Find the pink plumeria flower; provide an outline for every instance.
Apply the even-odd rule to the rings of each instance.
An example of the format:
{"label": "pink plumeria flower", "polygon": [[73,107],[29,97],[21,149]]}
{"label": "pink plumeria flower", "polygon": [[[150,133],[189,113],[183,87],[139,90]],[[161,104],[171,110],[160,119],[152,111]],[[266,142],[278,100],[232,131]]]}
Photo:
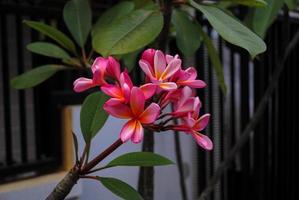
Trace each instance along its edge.
{"label": "pink plumeria flower", "polygon": [[[111,97],[113,97],[108,101],[112,101],[115,103],[119,102],[120,103],[129,103],[131,90],[133,88],[133,84],[129,75],[127,71],[125,71],[121,73],[119,80],[119,85],[118,83],[114,85],[110,84],[107,84],[101,87],[101,90],[106,94]],[[145,97],[145,99],[147,99],[151,98],[154,94],[156,90],[156,86],[153,84],[149,83],[141,86],[140,87]]]}
{"label": "pink plumeria flower", "polygon": [[130,108],[128,105],[115,103],[107,101],[104,105],[104,110],[113,116],[118,118],[129,119],[129,120],[123,127],[120,133],[120,137],[123,142],[127,142],[130,138],[133,143],[138,143],[142,141],[144,133],[144,129],[142,125],[146,125],[155,122],[160,112],[160,107],[156,103],[152,103],[144,110],[145,102],[145,97],[141,89],[137,87],[133,87],[131,90],[130,99]]}
{"label": "pink plumeria flower", "polygon": [[189,115],[182,120],[184,123],[180,125],[174,125],[172,129],[175,130],[179,131],[183,131],[187,133],[192,135],[192,136],[196,141],[198,145],[207,150],[212,150],[213,148],[213,144],[209,137],[201,133],[200,132],[204,129],[205,129],[208,123],[209,123],[210,115],[211,114],[205,114],[199,118],[195,120],[190,112]]}
{"label": "pink plumeria flower", "polygon": [[116,102],[118,101],[120,103],[128,103],[130,99],[130,95],[131,89],[133,86],[131,79],[126,71],[124,72],[122,72],[119,79],[119,85],[117,82],[115,85],[111,84],[107,84],[102,86],[101,89],[104,93],[111,97],[113,97],[109,100]]}
{"label": "pink plumeria flower", "polygon": [[194,88],[202,88],[206,87],[206,83],[204,81],[200,80],[196,80],[197,74],[196,68],[190,67],[185,70],[180,69],[180,70],[177,71],[171,79],[171,81],[175,82],[178,86],[188,86]]}
{"label": "pink plumeria flower", "polygon": [[197,97],[190,97],[188,98],[182,98],[182,100],[181,100],[174,105],[174,110],[171,114],[172,116],[177,117],[181,117],[186,116],[190,113],[194,112],[195,109],[201,104],[199,98]]}
{"label": "pink plumeria flower", "polygon": [[177,89],[177,85],[173,82],[169,82],[168,79],[172,76],[180,69],[181,65],[181,60],[177,58],[173,59],[167,64],[166,59],[162,51],[156,50],[154,56],[153,66],[149,63],[151,62],[148,58],[147,60],[143,59],[140,60],[139,63],[140,66],[146,75],[150,80],[152,83],[160,87],[161,89],[166,90],[173,90]]}
{"label": "pink plumeria flower", "polygon": [[151,48],[146,50],[142,53],[141,59],[147,61],[150,65],[152,69],[154,66],[154,58],[156,50]]}
{"label": "pink plumeria flower", "polygon": [[106,76],[108,76],[116,80],[119,80],[120,74],[120,66],[117,60],[116,61],[113,57],[109,56],[106,60],[106,58],[100,57],[96,58],[96,59],[91,67],[92,73],[93,73],[93,77],[94,78],[90,79],[83,77],[81,77],[74,81],[74,91],[79,92],[80,92],[84,91],[93,87],[105,85],[108,83],[105,80]]}
{"label": "pink plumeria flower", "polygon": [[162,109],[163,108],[168,104],[171,102],[172,103],[177,104],[178,102],[182,103],[186,101],[189,97],[194,97],[195,95],[194,91],[189,87],[185,86],[185,87],[177,89],[177,90],[170,91],[166,93],[161,100],[160,106],[161,105]]}

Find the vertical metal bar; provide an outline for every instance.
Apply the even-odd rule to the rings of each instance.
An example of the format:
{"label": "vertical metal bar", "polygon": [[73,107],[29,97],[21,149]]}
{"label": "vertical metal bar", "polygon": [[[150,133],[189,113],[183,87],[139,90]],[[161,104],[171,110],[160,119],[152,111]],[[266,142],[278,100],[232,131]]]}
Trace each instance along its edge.
{"label": "vertical metal bar", "polygon": [[[267,143],[267,147],[265,146],[266,157],[267,159],[266,164],[266,168],[269,169],[265,172],[266,176],[266,188],[265,192],[266,194],[266,198],[272,198],[271,186],[272,182],[270,181],[272,172],[273,154],[272,150],[273,148],[272,144],[273,138],[273,100],[273,95],[269,100],[268,106],[268,110],[267,135],[267,140],[266,138]],[[268,55],[269,68],[268,66],[269,81],[272,75],[273,69],[273,61],[275,53],[274,50],[274,46],[274,42],[275,44],[273,31],[275,27],[273,27],[268,33],[269,41],[266,47],[273,50],[267,53]]]}
{"label": "vertical metal bar", "polygon": [[6,151],[6,164],[10,165],[13,161],[12,148],[12,139],[11,134],[12,136],[11,121],[11,111],[10,90],[10,84],[9,86],[10,79],[8,58],[7,51],[8,53],[7,32],[7,26],[6,19],[7,21],[6,15],[0,15],[1,19],[1,36],[2,44],[1,46],[3,55],[2,56],[3,60],[2,61],[2,67],[3,88],[4,116],[5,137]]}
{"label": "vertical metal bar", "polygon": [[[234,144],[235,142],[235,116],[235,97],[234,99],[235,93],[235,86],[234,88],[235,82],[235,62],[234,55],[235,53],[233,48],[228,47],[230,60],[229,58],[230,64],[229,62],[230,67],[229,72],[230,76],[229,85],[230,89],[229,98],[229,104],[231,105],[228,105],[229,109],[230,117],[228,124],[229,135],[230,135],[229,141],[230,145]],[[234,169],[230,169],[228,175],[228,189],[227,196],[228,194],[228,199],[234,199],[235,197],[235,176]]]}
{"label": "vertical metal bar", "polygon": [[[265,128],[265,118],[266,117],[262,118],[259,124],[256,128],[255,130],[254,143],[255,143],[254,148],[254,155],[255,153],[254,161],[254,177],[252,177],[256,180],[259,180],[252,191],[255,199],[263,200],[264,198],[264,186],[265,188],[264,179],[264,164],[265,160],[264,155],[264,150],[263,146],[264,142],[264,136],[266,131]],[[254,73],[254,95],[255,99],[254,103],[255,107],[258,105],[261,98],[264,93],[266,87],[265,82],[267,82],[267,78],[265,81],[265,75],[267,72],[266,70],[267,62],[265,54],[262,58],[261,56],[260,62],[256,62],[255,64]]]}
{"label": "vertical metal bar", "polygon": [[[26,111],[25,104],[26,106],[25,91],[23,90],[19,90],[18,93],[19,102],[19,106],[20,112],[19,111],[20,123],[20,134],[21,152],[21,156],[22,162],[27,162],[28,158],[27,143],[27,136],[26,115]],[[17,63],[17,68],[18,74],[22,74],[24,71],[24,62],[23,47],[24,49],[23,42],[22,19],[19,15],[18,17],[17,15],[16,20],[17,48],[17,57],[18,55]]]}
{"label": "vertical metal bar", "polygon": [[[279,126],[279,108],[280,102],[279,104],[280,98],[279,100],[280,93],[279,86],[274,93],[275,97],[274,108],[274,117],[273,121],[274,121],[273,125],[274,137],[273,145],[274,161],[273,172],[271,178],[272,186],[273,184],[272,190],[273,196],[273,200],[277,200],[278,198],[278,192],[279,190],[277,178],[278,176],[279,154],[279,139],[280,131],[278,130]],[[278,23],[274,27],[274,42],[275,60],[277,64],[277,60],[280,53],[280,43],[279,41],[280,37],[279,32],[280,28]],[[274,64],[273,68],[275,69],[276,66]]]}
{"label": "vertical metal bar", "polygon": [[[250,99],[249,92],[249,58],[248,53],[240,49],[240,95],[239,93],[241,102],[240,109],[241,122],[240,126],[242,131],[245,128],[249,120],[249,97]],[[243,194],[248,193],[249,195],[243,196],[243,200],[250,199],[250,195],[249,191],[251,190],[250,187],[249,166],[249,160],[250,162],[249,155],[250,153],[249,148],[250,148],[249,144],[250,140],[244,146],[241,152],[241,163],[242,169],[241,174],[242,180],[240,180],[242,183],[242,192]]]}
{"label": "vertical metal bar", "polygon": [[[225,104],[225,99],[226,97],[220,89],[218,92],[219,93],[220,101],[218,105],[218,108],[220,112],[220,136],[219,134],[220,139],[220,143],[221,147],[220,151],[221,155],[220,156],[221,161],[225,159],[225,132],[224,134],[225,128],[225,124],[224,120],[225,118],[224,114]],[[226,67],[224,62],[223,61],[223,49],[224,47],[222,38],[219,35],[218,40],[218,50],[220,59],[223,64],[223,71],[224,71]],[[221,194],[220,198],[223,200],[225,200],[226,179],[225,174],[227,173],[225,173],[221,181]],[[226,77],[224,72],[224,77]]]}
{"label": "vertical metal bar", "polygon": [[[39,91],[39,89],[40,88],[37,87],[33,88],[34,109],[35,123],[35,140],[36,158],[37,160],[41,159],[42,155],[42,148],[41,143],[42,145],[42,139],[40,134],[41,132],[41,114],[38,108],[39,108],[40,100],[40,96],[38,95]],[[31,31],[31,40],[34,41],[38,40],[39,36],[39,34],[34,30],[30,29]],[[32,66],[34,66],[40,64],[35,56],[32,53]],[[37,18],[33,18],[30,20],[38,20]]]}
{"label": "vertical metal bar", "polygon": [[[213,115],[214,110],[213,109],[212,99],[213,89],[213,85],[216,83],[214,83],[212,78],[213,72],[212,68],[213,68],[210,60],[208,57],[208,53],[207,50],[205,55],[206,57],[206,61],[205,68],[206,66],[205,75],[205,80],[207,80],[207,85],[210,87],[206,89],[205,94],[205,99],[207,99],[207,101],[205,103],[204,112],[206,113],[210,113]],[[214,154],[212,153],[207,153],[206,159],[207,165],[207,169],[209,169],[209,173],[208,171],[207,176],[208,180],[213,174],[214,170],[214,161],[213,163],[214,158]],[[214,127],[212,126],[208,126],[208,127],[206,130],[206,135],[213,139]],[[210,37],[211,37],[211,33],[212,29],[209,25],[207,28],[207,32]],[[214,192],[213,194],[212,192],[210,198],[214,200],[215,196]],[[211,124],[213,124],[213,118],[211,118]]]}
{"label": "vertical metal bar", "polygon": [[[205,187],[206,183],[205,174],[206,176],[206,164],[205,166],[206,155],[204,151],[198,150],[198,189],[199,195]],[[204,50],[203,46],[201,46],[196,55],[196,68],[199,73],[199,79],[206,81],[204,75],[204,71],[206,70],[204,66],[205,65],[204,60]],[[202,91],[198,94],[204,105],[205,103],[204,95],[204,91]]]}

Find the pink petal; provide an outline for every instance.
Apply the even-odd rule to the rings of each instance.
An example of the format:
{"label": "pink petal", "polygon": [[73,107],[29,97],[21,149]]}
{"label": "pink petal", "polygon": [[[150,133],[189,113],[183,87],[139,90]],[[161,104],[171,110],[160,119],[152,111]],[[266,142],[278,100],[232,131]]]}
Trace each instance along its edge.
{"label": "pink petal", "polygon": [[146,75],[147,76],[152,80],[155,79],[153,75],[153,72],[152,72],[150,64],[146,61],[144,60],[140,60],[139,63],[140,66],[143,71]]}
{"label": "pink petal", "polygon": [[105,102],[108,106],[116,106],[120,104],[123,104],[123,101],[117,98],[112,98],[108,100]]}
{"label": "pink petal", "polygon": [[179,104],[180,106],[184,103],[185,103],[186,100],[193,96],[193,93],[191,88],[189,87],[184,87],[181,91],[179,98],[177,98],[178,102],[178,106]]}
{"label": "pink petal", "polygon": [[161,88],[168,91],[172,90],[176,90],[177,89],[177,85],[175,83],[171,82],[166,82],[164,83],[160,83],[159,86]]}
{"label": "pink petal", "polygon": [[93,87],[96,86],[93,82],[93,80],[86,78],[81,77],[81,78],[76,79],[73,84],[74,88],[72,89],[76,92],[81,92]]}
{"label": "pink petal", "polygon": [[154,57],[156,50],[154,49],[148,49],[146,50],[142,53],[141,59],[142,58],[144,60],[145,60],[149,63],[152,68],[153,68],[154,64]]}
{"label": "pink petal", "polygon": [[118,80],[120,76],[120,65],[118,61],[114,58],[111,56],[109,56],[108,59],[108,64],[106,70],[107,74],[112,77]]}
{"label": "pink petal", "polygon": [[187,72],[189,76],[189,79],[194,80],[196,79],[197,75],[197,71],[194,67],[190,67],[186,69],[185,72]]}
{"label": "pink petal", "polygon": [[134,143],[138,143],[142,141],[144,134],[144,130],[142,126],[139,121],[136,121],[135,131],[134,132],[131,138],[131,141]]}
{"label": "pink petal", "polygon": [[108,63],[108,60],[102,57],[97,57],[93,63],[91,67],[92,72],[95,73],[95,71],[101,69],[99,70],[105,71],[107,67]]}
{"label": "pink petal", "polygon": [[120,137],[122,141],[123,142],[127,142],[133,135],[134,134],[137,121],[135,120],[131,120],[127,122],[123,127],[120,133]]}
{"label": "pink petal", "polygon": [[187,115],[187,117],[182,118],[182,120],[186,126],[188,126],[190,129],[193,128],[193,127],[196,122],[196,120],[194,120],[194,117],[193,119],[190,113]]}
{"label": "pink petal", "polygon": [[121,73],[120,78],[120,83],[121,85],[126,84],[130,87],[128,88],[132,88],[133,86],[133,85],[132,81],[127,71],[125,71]]}
{"label": "pink petal", "polygon": [[209,122],[210,116],[210,114],[205,114],[199,118],[196,122],[194,126],[194,129],[197,131],[203,131],[201,130],[205,129]]}
{"label": "pink petal", "polygon": [[179,107],[177,109],[174,113],[171,113],[175,116],[182,116],[190,112],[194,111],[194,108],[195,98],[190,98],[188,99]]}
{"label": "pink petal", "polygon": [[190,131],[190,127],[189,127],[185,125],[174,125],[170,128],[173,130],[179,131],[188,132]]}
{"label": "pink petal", "polygon": [[205,82],[201,80],[188,80],[184,81],[178,81],[177,83],[180,85],[188,86],[194,88],[203,88],[207,86]]}
{"label": "pink petal", "polygon": [[130,104],[132,112],[136,117],[138,116],[144,111],[145,97],[143,93],[140,88],[136,87],[133,87],[131,91],[130,100]]}
{"label": "pink petal", "polygon": [[130,100],[131,89],[130,88],[125,82],[122,87],[124,98],[125,103],[128,103]]}
{"label": "pink petal", "polygon": [[157,87],[156,85],[151,83],[146,83],[148,84],[145,84],[141,86],[140,87],[140,88],[142,91],[145,97],[145,99],[149,99],[150,98],[154,95],[156,91],[156,87]]}
{"label": "pink petal", "polygon": [[172,76],[180,69],[181,65],[181,60],[179,59],[173,59],[168,65],[164,71],[161,76],[161,80],[165,80],[171,77]]}
{"label": "pink petal", "polygon": [[117,104],[117,103],[114,98],[114,100],[109,100],[104,104],[103,108],[106,112],[115,117],[125,119],[130,118],[132,117],[132,113],[130,109],[127,105],[123,104]]}
{"label": "pink petal", "polygon": [[102,85],[101,89],[103,92],[109,96],[121,99],[124,98],[123,95],[122,91],[119,87],[115,85],[108,84],[103,86]]}
{"label": "pink petal", "polygon": [[196,140],[197,144],[201,146],[203,148],[207,150],[212,150],[213,148],[213,144],[209,137],[207,137],[207,136],[200,133],[194,132],[193,131],[192,135],[195,140]]}
{"label": "pink petal", "polygon": [[167,64],[171,62],[172,61],[174,57],[170,55],[166,54],[168,55],[165,56]]}
{"label": "pink petal", "polygon": [[145,124],[149,124],[154,122],[157,118],[160,113],[160,109],[159,105],[155,103],[151,103],[144,111],[140,116],[139,119],[141,123]]}
{"label": "pink petal", "polygon": [[98,68],[100,69],[96,69],[93,73],[93,82],[98,85],[104,85],[108,83],[105,80],[105,69],[103,68]]}
{"label": "pink petal", "polygon": [[157,50],[154,57],[154,64],[155,76],[158,80],[164,71],[166,66],[166,62],[165,57],[162,51],[158,50]]}

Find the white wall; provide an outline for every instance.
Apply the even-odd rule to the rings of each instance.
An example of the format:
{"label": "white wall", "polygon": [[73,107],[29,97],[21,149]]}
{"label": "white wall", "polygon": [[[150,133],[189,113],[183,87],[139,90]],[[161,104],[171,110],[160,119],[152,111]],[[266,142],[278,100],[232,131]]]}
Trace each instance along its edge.
{"label": "white wall", "polygon": [[[171,166],[163,166],[155,168],[155,191],[154,200],[180,200],[181,198],[178,172],[176,164]],[[197,148],[191,137],[182,133],[181,138],[182,146],[181,144],[183,159],[187,166],[185,170],[187,175],[187,188],[189,200],[196,199],[196,190],[197,186],[196,179],[196,156],[195,152]],[[79,180],[78,184],[73,189],[69,197],[79,196],[79,199],[86,200],[115,200],[120,199],[103,187],[99,182],[92,180]],[[92,148],[90,154],[91,159],[115,141],[118,137],[120,129],[125,121],[110,117],[105,125],[97,136],[92,140]],[[55,181],[44,183],[31,188],[15,188],[15,191],[0,193],[0,200],[7,200],[26,199],[37,200],[42,199],[51,192],[58,180]],[[137,184],[139,168],[137,167],[116,167],[98,172],[99,176],[115,177],[124,181],[136,188]],[[157,133],[155,136],[155,152],[163,155],[176,162],[174,144],[174,138],[172,132],[167,132],[163,133]],[[76,134],[78,138],[80,152],[84,146],[84,141],[80,132],[80,106],[72,106],[73,126],[73,130]],[[112,159],[127,152],[140,151],[141,149],[141,144],[135,144],[128,142],[115,151],[111,156],[105,159],[103,163],[107,163]]]}

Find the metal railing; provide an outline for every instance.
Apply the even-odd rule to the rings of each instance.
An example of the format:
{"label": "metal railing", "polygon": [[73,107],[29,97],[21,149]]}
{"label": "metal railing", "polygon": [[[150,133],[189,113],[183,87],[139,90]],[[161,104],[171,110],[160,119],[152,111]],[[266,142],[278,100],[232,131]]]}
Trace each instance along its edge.
{"label": "metal railing", "polygon": [[[274,71],[283,61],[286,51],[286,47],[290,46],[291,40],[299,29],[299,20],[297,12],[289,13],[286,9],[276,22],[270,27],[266,40],[268,51],[253,61],[249,59],[248,52],[222,41],[214,30],[209,29],[209,33],[214,39],[223,62],[225,77],[229,92],[225,98],[220,90],[214,73],[204,48],[199,51],[197,59],[201,78],[208,82],[208,87],[203,91],[204,111],[212,113],[212,120],[206,133],[213,139],[215,147],[212,153],[199,150],[198,157],[198,177],[199,195],[203,190],[205,199],[221,200],[278,199],[299,199],[296,189],[296,182],[298,178],[298,156],[299,148],[297,144],[299,140],[298,135],[298,129],[296,125],[299,121],[295,114],[298,109],[298,88],[296,84],[298,73],[298,55],[299,45],[295,45],[287,59],[276,89],[267,101],[266,108],[256,127],[252,130],[248,139],[239,151],[230,152],[242,136],[242,133],[252,118],[270,82]],[[226,161],[230,155],[235,155],[232,162]]]}

